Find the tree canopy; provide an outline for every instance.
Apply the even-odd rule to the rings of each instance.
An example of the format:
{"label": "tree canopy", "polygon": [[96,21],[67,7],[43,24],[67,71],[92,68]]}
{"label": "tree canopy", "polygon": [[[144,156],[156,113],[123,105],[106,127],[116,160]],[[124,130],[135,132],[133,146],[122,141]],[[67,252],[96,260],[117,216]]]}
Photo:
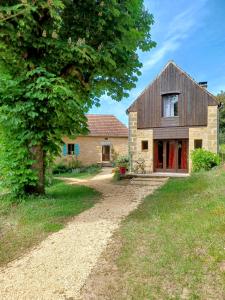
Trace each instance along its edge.
{"label": "tree canopy", "polygon": [[219,113],[219,135],[220,143],[225,144],[225,91],[220,91],[220,93],[218,93],[216,97],[219,103],[221,103],[221,107]]}
{"label": "tree canopy", "polygon": [[45,170],[50,159],[60,151],[59,147],[62,135],[72,135],[83,134],[87,132],[85,113],[94,105],[98,105],[100,97],[105,93],[117,101],[128,95],[129,90],[134,87],[142,65],[137,54],[137,49],[144,51],[150,50],[156,44],[151,40],[150,30],[153,23],[153,17],[144,7],[143,0],[83,0],[2,0],[0,8],[0,101],[1,155],[0,160],[4,181],[9,185],[13,186],[16,194],[27,192],[44,192],[44,184]]}

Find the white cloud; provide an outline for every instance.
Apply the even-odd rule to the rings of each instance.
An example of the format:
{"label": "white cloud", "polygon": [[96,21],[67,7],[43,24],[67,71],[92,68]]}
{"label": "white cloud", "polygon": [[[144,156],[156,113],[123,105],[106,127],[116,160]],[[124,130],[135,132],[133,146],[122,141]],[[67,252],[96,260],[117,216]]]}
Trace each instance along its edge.
{"label": "white cloud", "polygon": [[180,43],[174,39],[172,38],[167,40],[166,40],[161,47],[157,48],[159,49],[155,51],[148,60],[144,62],[143,66],[142,71],[145,71],[149,69],[155,65],[164,58],[167,53],[171,51],[176,50],[180,45]]}
{"label": "white cloud", "polygon": [[[201,26],[201,12],[207,1],[208,0],[201,0],[192,6],[178,14],[174,17],[172,19],[169,23],[167,27],[167,34],[165,34],[165,38],[163,40],[156,49],[151,51],[149,58],[143,62],[143,66],[142,71],[148,70],[158,63],[160,61],[168,54],[178,49],[182,44],[186,38],[198,28]],[[161,34],[164,34],[165,28],[164,29]]]}

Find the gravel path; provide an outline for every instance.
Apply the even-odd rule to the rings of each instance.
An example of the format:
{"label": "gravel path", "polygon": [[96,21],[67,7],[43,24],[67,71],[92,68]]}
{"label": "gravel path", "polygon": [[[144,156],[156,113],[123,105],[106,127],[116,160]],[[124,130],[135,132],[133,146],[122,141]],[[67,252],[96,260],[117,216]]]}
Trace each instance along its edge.
{"label": "gravel path", "polygon": [[68,184],[80,184],[87,185],[96,189],[102,193],[102,200],[92,208],[82,213],[76,217],[62,230],[50,236],[29,253],[19,259],[12,262],[5,268],[0,268],[0,300],[7,299],[19,300],[24,299],[32,300],[39,299],[71,299],[77,299],[79,295],[79,291],[84,284],[92,269],[103,251],[106,247],[115,229],[117,229],[122,218],[126,216],[137,207],[143,197],[153,191],[157,187],[129,185],[129,181],[122,182],[122,184],[113,184],[111,181],[111,174],[110,169],[106,169],[101,173],[89,181],[82,180],[68,179]]}

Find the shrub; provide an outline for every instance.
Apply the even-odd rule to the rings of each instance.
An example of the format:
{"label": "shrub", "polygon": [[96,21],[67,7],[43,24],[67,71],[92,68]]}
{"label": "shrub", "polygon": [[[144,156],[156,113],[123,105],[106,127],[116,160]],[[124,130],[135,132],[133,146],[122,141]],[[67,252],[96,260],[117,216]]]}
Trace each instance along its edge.
{"label": "shrub", "polygon": [[60,174],[70,172],[72,172],[72,168],[66,165],[66,164],[58,163],[60,164],[56,164],[53,168],[53,174]]}
{"label": "shrub", "polygon": [[88,166],[82,167],[81,172],[86,172],[90,174],[95,173],[101,170],[101,166],[97,164],[93,164]]}
{"label": "shrub", "polygon": [[121,180],[121,176],[120,172],[118,168],[116,168],[114,173],[113,178],[114,181],[118,181]]}
{"label": "shrub", "polygon": [[225,160],[225,144],[221,144],[219,147],[219,154],[221,159],[224,164]]}
{"label": "shrub", "polygon": [[115,150],[112,146],[111,153],[111,162],[113,166],[113,168],[116,164],[116,160],[118,159],[119,153],[115,151]]}
{"label": "shrub", "polygon": [[119,156],[116,161],[116,166],[119,167],[124,167],[128,168],[129,163],[129,159],[128,156]]}
{"label": "shrub", "polygon": [[52,172],[56,175],[56,174],[73,173],[79,173],[86,172],[91,174],[101,170],[101,166],[95,164],[87,166],[82,166],[81,162],[77,160],[75,160],[68,163],[69,164],[63,163],[62,162],[60,163],[55,165],[53,168]]}
{"label": "shrub", "polygon": [[209,170],[213,168],[214,167],[219,165],[221,161],[219,156],[216,154],[211,152],[204,149],[197,149],[193,151],[192,152],[191,156],[192,160],[192,169],[195,173],[196,172],[203,170]]}
{"label": "shrub", "polygon": [[72,158],[72,159],[73,160],[69,161],[68,166],[72,169],[78,169],[82,167],[82,165],[81,161],[80,161],[76,159]]}

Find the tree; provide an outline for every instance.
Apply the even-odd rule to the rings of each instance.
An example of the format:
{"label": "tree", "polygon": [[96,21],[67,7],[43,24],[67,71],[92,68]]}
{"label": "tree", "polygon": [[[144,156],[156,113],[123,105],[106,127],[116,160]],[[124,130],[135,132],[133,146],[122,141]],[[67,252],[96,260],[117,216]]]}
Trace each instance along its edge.
{"label": "tree", "polygon": [[0,124],[2,135],[1,151],[2,155],[1,164],[5,182],[14,187],[15,194],[27,193],[44,193],[46,166],[53,156],[59,153],[62,135],[75,135],[87,132],[87,127],[85,115],[92,105],[98,105],[100,96],[106,94],[118,101],[128,95],[128,91],[134,87],[142,65],[136,52],[137,48],[143,51],[149,50],[156,45],[151,39],[150,30],[154,17],[144,9],[143,0],[41,0],[2,0],[0,8],[0,113]]}
{"label": "tree", "polygon": [[216,97],[219,103],[221,103],[221,106],[219,112],[219,139],[221,144],[225,144],[225,91],[220,91],[220,93],[218,93]]}

